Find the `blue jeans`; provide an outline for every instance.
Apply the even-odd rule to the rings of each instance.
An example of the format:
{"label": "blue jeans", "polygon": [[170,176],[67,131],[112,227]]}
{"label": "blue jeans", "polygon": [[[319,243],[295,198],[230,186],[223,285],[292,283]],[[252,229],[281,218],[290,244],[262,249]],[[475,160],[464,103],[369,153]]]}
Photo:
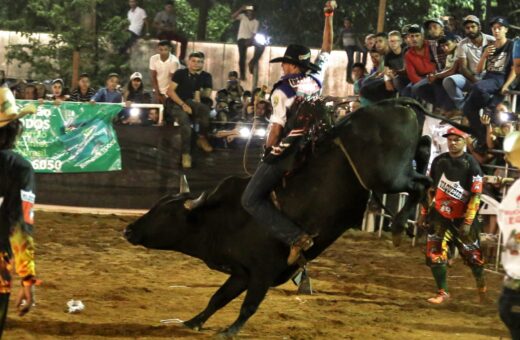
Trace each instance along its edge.
{"label": "blue jeans", "polygon": [[422,99],[436,107],[446,110],[451,110],[455,108],[454,104],[443,87],[441,81],[436,81],[431,84],[429,83],[427,77],[412,85],[412,96]]}
{"label": "blue jeans", "polygon": [[455,105],[457,109],[462,109],[464,102],[465,97],[463,92],[468,92],[472,89],[472,84],[467,78],[460,74],[456,74],[451,76],[444,78],[442,82],[443,87]]}
{"label": "blue jeans", "polygon": [[506,76],[501,74],[487,72],[483,79],[474,84],[471,91],[466,100],[463,106],[463,114],[468,120],[476,138],[477,138],[480,144],[485,144],[486,134],[485,126],[481,123],[480,118],[479,111],[492,103],[493,96],[497,96],[502,97],[499,92],[505,81]]}
{"label": "blue jeans", "polygon": [[267,163],[261,161],[258,167],[243,193],[241,199],[242,205],[247,212],[252,215],[256,222],[260,225],[269,228],[275,237],[290,246],[303,234],[303,231],[294,224],[290,219],[274,206],[270,198],[270,194],[281,181],[286,170],[281,162]]}
{"label": "blue jeans", "polygon": [[399,75],[392,80],[394,86],[398,92],[400,96],[407,97],[412,97],[412,85],[413,85],[407,77]]}
{"label": "blue jeans", "polygon": [[513,290],[508,288],[504,287],[501,295],[499,299],[499,314],[501,319],[508,328],[511,334],[512,339],[516,340],[520,338],[520,291]]}

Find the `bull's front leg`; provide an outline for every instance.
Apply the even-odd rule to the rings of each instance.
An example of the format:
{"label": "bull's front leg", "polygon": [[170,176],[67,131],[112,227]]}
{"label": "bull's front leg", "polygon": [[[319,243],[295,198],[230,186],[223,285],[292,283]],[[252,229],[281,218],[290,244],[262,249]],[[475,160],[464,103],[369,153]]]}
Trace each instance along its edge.
{"label": "bull's front leg", "polygon": [[248,280],[246,276],[240,276],[233,273],[228,279],[215,293],[210,300],[206,308],[200,313],[193,318],[183,323],[185,326],[198,331],[202,329],[203,324],[217,311],[227,305],[231,301],[238,296],[247,288]]}
{"label": "bull's front leg", "polygon": [[220,338],[228,339],[229,338],[233,338],[240,330],[244,325],[249,318],[257,311],[258,307],[265,297],[270,285],[266,280],[266,277],[261,278],[257,276],[256,278],[252,278],[248,287],[246,295],[240,311],[239,317],[237,319],[232,325],[222,332],[218,334]]}
{"label": "bull's front leg", "polygon": [[408,191],[409,195],[403,208],[397,213],[392,222],[392,239],[394,246],[399,246],[401,241],[403,229],[407,231],[408,236],[413,237],[413,230],[408,229],[408,220],[417,207],[418,204],[424,196],[427,188],[431,185],[431,179],[427,176],[419,174],[415,174]]}

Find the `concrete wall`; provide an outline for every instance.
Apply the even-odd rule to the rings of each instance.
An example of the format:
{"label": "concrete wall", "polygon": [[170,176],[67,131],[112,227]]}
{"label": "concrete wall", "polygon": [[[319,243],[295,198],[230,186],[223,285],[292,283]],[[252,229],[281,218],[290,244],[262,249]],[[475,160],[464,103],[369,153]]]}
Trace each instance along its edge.
{"label": "concrete wall", "polygon": [[[214,83],[214,88],[219,89],[225,87],[228,72],[234,70],[238,71],[238,50],[236,44],[229,44],[202,42],[189,42],[188,51],[201,51],[205,53],[206,57],[206,61],[205,70],[212,74]],[[346,54],[343,50],[332,51],[329,67],[325,77],[324,88],[324,93],[333,96],[345,96],[353,94],[353,86],[346,82],[346,67],[347,59]],[[258,85],[264,85],[272,86],[280,77],[282,73],[281,64],[270,64],[269,60],[283,55],[286,47],[272,46],[267,46],[259,62],[259,78]],[[138,71],[142,73],[145,78],[145,83],[149,85],[150,81],[148,67],[148,63],[150,56],[156,53],[155,48],[157,42],[153,40],[147,41],[141,40],[133,48],[131,62],[132,71]],[[248,74],[246,82],[241,85],[246,89],[251,89],[252,85],[252,75]],[[254,49],[249,47],[247,61],[252,57]],[[319,50],[312,50],[312,56],[313,58],[318,54]]]}
{"label": "concrete wall", "polygon": [[[238,70],[238,50],[236,44],[229,44],[202,42],[189,42],[188,52],[198,50],[203,51],[206,56],[206,63],[205,70],[213,75],[215,90],[225,87],[228,72],[232,70]],[[329,67],[325,77],[324,88],[324,94],[334,96],[345,96],[353,94],[353,87],[346,82],[346,54],[343,50],[332,51]],[[26,42],[25,38],[14,32],[0,31],[0,70],[4,70],[7,77],[18,78],[28,78],[29,70],[29,65],[20,65],[16,61],[8,65],[6,57],[6,46]],[[132,49],[130,63],[132,72],[138,71],[143,73],[145,85],[151,88],[149,71],[148,67],[149,59],[156,51],[157,40],[139,40]],[[281,64],[269,64],[269,60],[283,55],[286,47],[272,46],[267,46],[259,62],[259,85],[264,85],[272,86],[281,76]],[[248,74],[246,82],[242,84],[245,89],[252,89],[252,76]],[[43,40],[49,40],[48,34],[36,34]],[[253,48],[248,49],[248,60],[252,57]],[[312,50],[313,59],[317,54],[319,50]]]}
{"label": "concrete wall", "polygon": [[[24,79],[28,78],[30,67],[28,64],[21,65],[15,61],[9,64],[6,57],[7,50],[7,46],[14,44],[22,44],[27,43],[27,39],[23,37],[19,34],[15,32],[5,31],[0,31],[0,70],[5,71],[6,77],[13,78],[19,78]],[[48,34],[39,33],[35,34],[40,40],[47,41],[50,39]]]}

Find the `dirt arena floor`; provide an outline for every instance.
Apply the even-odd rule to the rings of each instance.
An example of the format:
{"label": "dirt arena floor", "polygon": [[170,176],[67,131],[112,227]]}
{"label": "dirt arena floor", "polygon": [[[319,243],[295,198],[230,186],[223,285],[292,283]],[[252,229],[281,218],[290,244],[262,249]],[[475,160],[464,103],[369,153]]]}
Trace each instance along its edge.
{"label": "dirt arena floor", "polygon": [[[37,306],[26,316],[20,319],[11,308],[4,339],[33,339],[44,340],[75,339],[208,339],[236,318],[242,298],[237,299],[210,319],[202,332],[196,332],[176,324],[160,324],[163,319],[188,319],[205,307],[209,298],[225,279],[225,275],[210,270],[200,261],[174,252],[152,251],[129,245],[120,234],[132,217],[79,215],[36,212],[37,274],[45,283],[37,289]],[[490,339],[508,338],[508,333],[498,317],[496,301],[500,291],[501,279],[500,275],[488,274],[491,303],[484,306],[477,304],[477,297],[470,271],[458,260],[450,270],[449,282],[453,298],[447,305],[431,306],[425,301],[434,291],[434,282],[424,262],[421,247],[412,248],[407,242],[396,250],[388,239],[378,239],[375,235],[349,231],[309,267],[315,293],[311,296],[298,296],[294,285],[290,282],[271,290],[256,314],[248,321],[239,338],[250,339]],[[66,302],[71,299],[81,300],[87,307],[80,314],[66,313]]]}

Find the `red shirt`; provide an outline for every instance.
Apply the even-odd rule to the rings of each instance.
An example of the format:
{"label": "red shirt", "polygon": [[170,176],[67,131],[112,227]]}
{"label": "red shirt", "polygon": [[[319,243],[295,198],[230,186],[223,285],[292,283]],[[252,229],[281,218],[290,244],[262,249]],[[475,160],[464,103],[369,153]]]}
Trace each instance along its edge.
{"label": "red shirt", "polygon": [[422,51],[418,52],[413,48],[409,48],[405,55],[405,66],[408,78],[414,84],[418,82],[428,74],[436,72],[436,66],[434,62],[432,62],[432,58],[428,41],[425,41],[423,47]]}

